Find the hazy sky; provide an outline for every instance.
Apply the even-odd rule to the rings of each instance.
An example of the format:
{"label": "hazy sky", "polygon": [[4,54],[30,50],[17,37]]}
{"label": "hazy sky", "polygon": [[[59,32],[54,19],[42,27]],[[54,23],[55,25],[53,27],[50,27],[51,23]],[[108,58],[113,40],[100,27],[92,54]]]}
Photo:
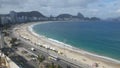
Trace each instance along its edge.
{"label": "hazy sky", "polygon": [[84,15],[89,17],[94,16],[102,18],[115,17],[116,17],[120,16],[120,0],[0,0],[0,14],[10,13],[9,12],[9,11],[14,10],[18,12],[21,11],[38,11],[42,13],[47,16],[50,15],[55,15],[55,16],[60,14],[63,13],[69,13],[73,15],[75,15],[79,12],[80,12]]}

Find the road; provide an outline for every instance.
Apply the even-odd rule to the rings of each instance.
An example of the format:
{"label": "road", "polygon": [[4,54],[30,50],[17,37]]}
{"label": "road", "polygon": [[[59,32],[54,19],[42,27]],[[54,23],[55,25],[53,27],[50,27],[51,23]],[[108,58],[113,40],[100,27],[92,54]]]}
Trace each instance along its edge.
{"label": "road", "polygon": [[[10,36],[12,37],[16,37],[20,39],[20,43],[21,43],[19,47],[23,47],[29,51],[37,55],[41,55],[40,54],[44,55],[47,60],[48,56],[50,56],[50,54],[57,56],[59,57],[57,58],[61,59],[59,61],[51,60],[50,61],[58,64],[64,68],[68,68],[66,67],[70,68],[91,68],[87,66],[85,66],[83,65],[78,63],[77,65],[77,62],[71,60],[65,57],[63,57],[56,53],[50,50],[48,50],[39,46],[36,46],[32,44],[28,41],[27,41],[24,39],[20,37],[19,37],[13,33],[13,31],[11,28],[11,32]],[[35,68],[38,68],[34,66],[37,64],[32,61],[27,61],[30,63],[28,64],[32,64]],[[35,48],[36,51],[31,51],[30,48]],[[69,67],[69,66],[70,66],[71,67]]]}
{"label": "road", "polygon": [[[9,48],[5,43],[4,45],[4,40],[2,39],[3,37],[1,39],[1,35],[0,37],[0,46],[1,44],[2,48],[0,48],[3,53],[7,56],[21,68],[36,68],[34,67],[30,64],[29,65],[28,61],[21,56],[19,55],[15,52],[17,50],[13,48]],[[3,35],[2,34],[2,36],[3,36]]]}
{"label": "road", "polygon": [[[48,54],[52,54],[59,57],[60,59],[60,61],[55,62],[57,61],[52,61],[59,64],[65,67],[66,68],[68,65],[72,67],[70,68],[83,68],[83,66],[82,65],[78,65],[74,64],[77,63],[74,61],[76,63],[71,63],[73,62],[71,59],[71,61],[67,58],[61,56],[54,52],[50,50],[48,50],[39,46],[36,46],[32,44],[28,41],[27,41],[24,39],[15,35],[13,34],[15,33],[11,34],[15,37],[15,36],[20,39],[21,39],[22,47],[26,48],[26,49],[30,50],[30,48],[35,48],[36,50],[36,52],[32,52],[36,54],[36,55],[43,54],[44,56],[48,56],[46,58],[50,55]],[[84,68],[89,68],[85,66]],[[23,45],[24,44],[26,45]]]}
{"label": "road", "polygon": [[[30,51],[31,51],[30,48],[35,48],[36,50],[37,51],[32,51],[33,53],[37,55],[41,54],[45,56],[46,56],[47,59],[49,55],[50,56],[49,54],[55,55],[56,57],[56,55],[59,56],[58,54],[50,50],[48,50],[39,46],[36,46],[32,44],[28,41],[27,41],[24,39],[16,35],[15,34],[12,29],[10,36],[12,37],[16,37],[20,39],[21,40],[20,43],[21,41],[21,46],[25,48]],[[64,68],[66,68],[70,66],[72,68],[82,68],[82,67],[67,61],[66,62],[66,58],[64,59],[61,58],[65,58],[63,57],[59,57],[60,59],[61,60],[57,61],[51,60],[51,61],[56,63],[60,65]],[[68,60],[69,60],[69,59],[68,58]]]}
{"label": "road", "polygon": [[[37,48],[39,47],[34,47],[31,45],[23,41],[21,41],[21,43],[20,47],[23,47],[29,51],[37,55],[41,55],[40,54],[44,55],[47,60],[58,64],[64,68],[68,68],[66,67],[69,66],[72,68],[83,68],[78,66],[77,66],[73,64],[61,59],[58,61],[53,60],[49,60],[47,59],[48,57],[49,55],[50,57],[49,52],[51,51],[47,50],[49,51],[45,50],[43,49],[45,48],[39,48],[41,47]],[[34,48],[35,48],[36,51],[32,51],[29,49]],[[47,52],[46,53],[46,51],[47,51]]]}

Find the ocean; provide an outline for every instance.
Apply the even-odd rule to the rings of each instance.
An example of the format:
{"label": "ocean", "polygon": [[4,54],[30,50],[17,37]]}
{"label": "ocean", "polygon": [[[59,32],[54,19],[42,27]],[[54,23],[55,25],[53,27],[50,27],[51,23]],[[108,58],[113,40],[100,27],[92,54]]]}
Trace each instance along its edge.
{"label": "ocean", "polygon": [[33,27],[34,32],[35,32],[40,35],[43,35],[49,38],[51,38],[57,40],[61,42],[63,42],[77,48],[93,53],[98,55],[105,56],[118,60],[120,60],[120,23],[118,22],[110,22],[104,21],[101,21],[97,22],[57,22],[42,24],[38,24]]}

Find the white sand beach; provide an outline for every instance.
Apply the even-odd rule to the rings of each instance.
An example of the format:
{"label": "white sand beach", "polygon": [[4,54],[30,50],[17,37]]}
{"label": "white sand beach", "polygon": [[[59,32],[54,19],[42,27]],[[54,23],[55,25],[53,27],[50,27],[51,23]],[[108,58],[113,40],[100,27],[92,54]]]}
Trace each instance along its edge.
{"label": "white sand beach", "polygon": [[[32,28],[36,23],[30,23],[26,24],[23,24],[19,26],[19,25],[14,28],[14,33],[18,36],[25,39],[30,42],[34,44],[38,45],[42,46],[41,45],[46,48],[50,48],[49,49],[57,51],[61,56],[64,56],[76,62],[86,64],[91,67],[94,68],[120,68],[120,62],[115,60],[113,60],[109,58],[104,57],[93,54],[79,49],[71,47],[71,46],[55,40],[51,39],[41,35],[41,36],[33,32]],[[48,22],[41,22],[37,23],[38,24],[50,23]]]}

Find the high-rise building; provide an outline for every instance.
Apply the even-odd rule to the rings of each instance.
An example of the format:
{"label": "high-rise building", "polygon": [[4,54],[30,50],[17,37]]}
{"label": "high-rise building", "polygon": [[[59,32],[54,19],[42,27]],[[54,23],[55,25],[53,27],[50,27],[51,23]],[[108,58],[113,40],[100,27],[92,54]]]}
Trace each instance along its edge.
{"label": "high-rise building", "polygon": [[3,24],[9,23],[10,17],[8,16],[1,16],[1,22],[0,23]]}
{"label": "high-rise building", "polygon": [[10,13],[11,21],[12,23],[16,23],[17,21],[17,13],[15,11],[11,11]]}

